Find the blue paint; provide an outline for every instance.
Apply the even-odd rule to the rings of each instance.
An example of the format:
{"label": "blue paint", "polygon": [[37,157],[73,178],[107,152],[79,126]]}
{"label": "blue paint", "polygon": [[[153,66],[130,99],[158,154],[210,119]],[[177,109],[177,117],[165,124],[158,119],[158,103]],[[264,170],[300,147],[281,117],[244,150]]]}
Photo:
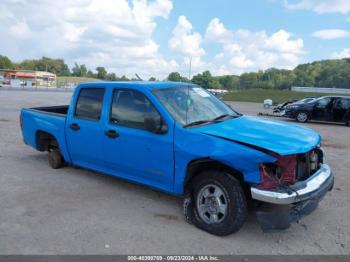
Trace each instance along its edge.
{"label": "blue paint", "polygon": [[204,126],[196,129],[198,132],[244,143],[263,148],[277,153],[281,155],[288,155],[298,153],[304,153],[309,151],[316,145],[320,143],[320,136],[312,130],[299,125],[280,121],[254,117],[243,116],[236,119],[229,120],[212,125]]}
{"label": "blue paint", "polygon": [[[22,109],[22,131],[24,142],[37,149],[36,135],[37,131],[43,131],[53,135],[57,141],[65,161],[72,164],[153,187],[177,195],[182,195],[184,190],[184,183],[188,166],[192,161],[208,158],[217,161],[242,173],[244,180],[248,183],[254,185],[260,182],[259,163],[276,161],[274,157],[257,148],[260,148],[283,155],[302,153],[309,151],[320,143],[320,136],[312,130],[296,125],[283,122],[245,116],[197,127],[185,128],[178,124],[150,91],[154,88],[163,88],[194,85],[190,84],[169,82],[101,82],[82,84],[77,87],[72,97],[67,116],[47,113],[29,109]],[[156,134],[145,130],[131,128],[115,124],[109,123],[110,106],[114,88],[134,89],[143,93],[152,103],[159,112],[167,126],[168,131],[164,134]],[[80,89],[91,87],[105,88],[103,106],[100,119],[95,121],[80,119],[74,116],[77,99]],[[104,134],[106,130],[116,130],[119,134],[119,138],[111,139]],[[73,123],[77,123],[80,127],[80,131],[74,131],[68,127]]]}

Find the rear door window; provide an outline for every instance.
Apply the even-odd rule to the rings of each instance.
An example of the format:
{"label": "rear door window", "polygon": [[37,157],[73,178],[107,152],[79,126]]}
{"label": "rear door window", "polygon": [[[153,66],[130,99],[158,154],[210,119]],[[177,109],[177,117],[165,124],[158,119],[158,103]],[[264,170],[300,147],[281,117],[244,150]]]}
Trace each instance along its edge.
{"label": "rear door window", "polygon": [[347,110],[349,107],[349,100],[345,98],[340,98],[338,99],[337,99],[334,105],[334,108],[337,109]]}
{"label": "rear door window", "polygon": [[105,90],[104,88],[82,88],[80,91],[77,101],[75,112],[75,116],[78,118],[90,120],[99,120],[101,116],[102,107],[104,94]]}

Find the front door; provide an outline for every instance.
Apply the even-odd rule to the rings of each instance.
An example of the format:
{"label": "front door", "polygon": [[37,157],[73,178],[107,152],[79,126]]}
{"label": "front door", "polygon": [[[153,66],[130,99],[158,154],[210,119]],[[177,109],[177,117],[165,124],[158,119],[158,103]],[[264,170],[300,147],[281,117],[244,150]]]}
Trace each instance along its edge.
{"label": "front door", "polygon": [[316,120],[325,121],[331,121],[332,119],[332,98],[328,97],[325,97],[318,100],[317,101],[313,109],[312,115],[312,119]]}
{"label": "front door", "polygon": [[150,100],[140,91],[132,89],[114,89],[112,96],[112,102],[109,115],[109,120],[107,121],[105,131],[107,135],[104,137],[103,146],[105,154],[104,160],[106,165],[112,170],[115,175],[120,176],[145,184],[169,191],[172,190],[173,184],[174,161],[173,144],[173,128],[167,125],[167,132],[163,133],[153,133],[146,130],[145,123],[146,118],[162,118],[160,114]]}

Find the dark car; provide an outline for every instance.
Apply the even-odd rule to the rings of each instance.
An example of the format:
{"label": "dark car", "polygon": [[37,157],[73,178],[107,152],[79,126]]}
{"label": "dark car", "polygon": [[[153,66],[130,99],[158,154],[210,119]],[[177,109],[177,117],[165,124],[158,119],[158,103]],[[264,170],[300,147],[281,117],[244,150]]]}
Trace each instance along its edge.
{"label": "dark car", "polygon": [[291,104],[298,103],[306,103],[316,99],[315,97],[305,97],[304,99],[298,100],[290,100],[281,104],[276,104],[278,105],[274,106],[273,111],[274,114],[284,115],[285,113],[286,107]]}
{"label": "dark car", "polygon": [[326,96],[315,99],[305,102],[301,101],[291,104],[286,107],[285,116],[296,119],[299,122],[306,122],[310,120],[324,121],[331,122],[337,122],[344,123],[349,126],[350,124],[350,97],[344,96]]}

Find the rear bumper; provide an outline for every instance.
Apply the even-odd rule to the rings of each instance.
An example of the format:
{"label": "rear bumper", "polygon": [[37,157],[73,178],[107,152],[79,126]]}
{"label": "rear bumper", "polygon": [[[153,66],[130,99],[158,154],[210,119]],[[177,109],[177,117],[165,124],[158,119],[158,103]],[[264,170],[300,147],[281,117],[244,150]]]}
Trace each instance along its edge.
{"label": "rear bumper", "polygon": [[329,166],[324,163],[319,170],[307,180],[299,182],[292,186],[290,192],[286,192],[285,190],[277,191],[262,190],[255,187],[251,187],[251,194],[253,199],[269,203],[280,205],[286,205],[305,201],[310,199],[321,198],[330,190],[332,189],[334,182],[334,176]]}

